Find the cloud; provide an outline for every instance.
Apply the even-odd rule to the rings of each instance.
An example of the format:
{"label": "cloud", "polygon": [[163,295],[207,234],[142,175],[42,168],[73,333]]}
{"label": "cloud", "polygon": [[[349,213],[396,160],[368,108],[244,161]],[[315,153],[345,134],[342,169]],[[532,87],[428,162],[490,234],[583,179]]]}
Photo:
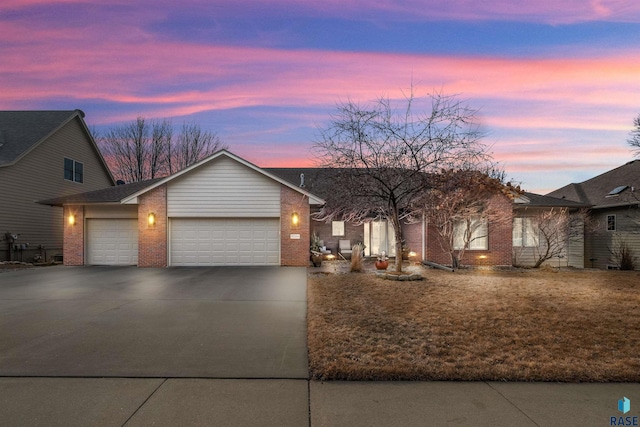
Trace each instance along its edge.
{"label": "cloud", "polygon": [[[0,5],[0,108],[80,108],[84,105],[101,105],[100,114],[88,112],[92,123],[105,125],[130,120],[140,113],[149,117],[191,117],[198,114],[226,115],[230,110],[248,114],[246,118],[235,117],[225,138],[253,161],[264,166],[305,163],[314,125],[328,119],[337,102],[351,99],[365,103],[381,96],[398,98],[414,83],[419,95],[435,90],[448,94],[459,94],[479,111],[496,144],[496,156],[523,173],[536,170],[571,169],[576,160],[568,161],[557,154],[559,146],[576,147],[576,141],[591,133],[606,132],[600,139],[617,145],[606,153],[614,166],[630,155],[624,146],[625,135],[638,111],[640,95],[640,58],[635,47],[604,50],[581,46],[548,47],[544,57],[476,56],[327,50],[272,48],[225,43],[215,40],[197,42],[177,39],[158,29],[158,24],[172,25],[174,14],[194,18],[200,14],[223,20],[238,14],[295,17],[300,15],[365,20],[508,20],[559,24],[599,20],[640,22],[640,3],[625,1],[510,2],[500,0],[493,2],[450,1],[330,0],[322,2],[283,0],[265,2],[254,0],[227,2],[198,0],[182,3],[166,0],[134,1],[8,0]],[[603,164],[603,151],[590,142],[579,155],[586,165]],[[245,130],[261,108],[280,109],[271,122]],[[565,134],[554,139],[539,133],[543,129]],[[518,135],[528,135],[526,147]],[[274,151],[275,140],[282,140]]]}
{"label": "cloud", "polygon": [[70,6],[74,8],[90,8],[96,12],[95,17],[117,8],[124,8],[141,22],[147,22],[162,15],[169,16],[181,15],[200,16],[208,15],[223,19],[234,18],[240,16],[275,17],[300,16],[333,18],[357,21],[406,21],[419,22],[442,21],[506,21],[543,23],[556,25],[596,21],[621,22],[640,22],[640,4],[633,0],[540,0],[536,1],[498,0],[487,2],[463,0],[325,0],[321,2],[309,0],[271,0],[267,2],[260,0],[188,0],[181,2],[170,0],[138,0],[134,2],[111,0],[94,1],[84,0],[4,0],[0,6],[0,12],[30,9],[37,7],[53,7]]}
{"label": "cloud", "polygon": [[[408,89],[412,79],[423,92],[437,89],[449,94],[461,94],[472,101],[489,105],[490,115],[483,111],[494,125],[519,127],[547,125],[556,127],[589,126],[580,116],[589,110],[600,109],[603,119],[612,126],[606,111],[637,108],[637,100],[640,95],[640,58],[633,52],[616,52],[596,57],[553,59],[518,59],[304,50],[288,50],[233,46],[196,44],[142,39],[131,45],[127,40],[93,38],[83,43],[74,31],[34,30],[35,37],[11,27],[2,27],[0,37],[14,37],[24,41],[13,46],[9,43],[0,48],[0,76],[11,81],[0,95],[0,103],[7,105],[23,99],[44,100],[63,96],[107,101],[118,104],[136,104],[172,115],[188,115],[203,111],[228,109],[252,106],[308,106],[329,105],[350,98],[368,102],[382,95],[400,96],[402,88]],[[499,111],[499,104],[514,105],[507,110]],[[48,43],[53,38],[64,41],[53,46]],[[529,124],[517,117],[518,113],[530,120]]]}

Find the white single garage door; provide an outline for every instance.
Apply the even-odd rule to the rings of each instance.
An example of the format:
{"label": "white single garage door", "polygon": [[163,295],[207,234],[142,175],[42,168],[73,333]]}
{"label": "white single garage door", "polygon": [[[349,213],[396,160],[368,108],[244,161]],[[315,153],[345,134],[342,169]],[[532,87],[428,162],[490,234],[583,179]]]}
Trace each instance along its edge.
{"label": "white single garage door", "polygon": [[87,252],[88,264],[93,265],[137,265],[138,261],[138,223],[137,219],[87,219],[87,239],[88,245]]}
{"label": "white single garage door", "polygon": [[252,218],[248,219],[210,218],[177,218],[171,220],[170,254],[171,258],[170,263],[174,266],[211,266],[234,265],[280,265],[280,226],[278,218]]}

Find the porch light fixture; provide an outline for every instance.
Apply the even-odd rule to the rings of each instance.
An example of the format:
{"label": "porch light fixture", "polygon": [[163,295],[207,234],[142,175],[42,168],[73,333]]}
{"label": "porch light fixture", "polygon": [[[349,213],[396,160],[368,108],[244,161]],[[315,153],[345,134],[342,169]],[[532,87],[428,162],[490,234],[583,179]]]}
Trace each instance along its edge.
{"label": "porch light fixture", "polygon": [[483,259],[483,260],[488,258],[487,255],[482,255],[478,256],[479,259]]}
{"label": "porch light fixture", "polygon": [[417,253],[413,251],[411,251],[408,253],[408,257],[411,258],[416,257],[417,255]]}
{"label": "porch light fixture", "polygon": [[299,223],[299,217],[298,213],[293,212],[291,219],[292,225],[297,226]]}
{"label": "porch light fixture", "polygon": [[149,226],[154,226],[155,224],[156,218],[154,213],[149,213],[148,216],[148,222]]}
{"label": "porch light fixture", "polygon": [[76,222],[75,215],[73,214],[69,214],[68,219],[68,223],[70,226],[74,226]]}

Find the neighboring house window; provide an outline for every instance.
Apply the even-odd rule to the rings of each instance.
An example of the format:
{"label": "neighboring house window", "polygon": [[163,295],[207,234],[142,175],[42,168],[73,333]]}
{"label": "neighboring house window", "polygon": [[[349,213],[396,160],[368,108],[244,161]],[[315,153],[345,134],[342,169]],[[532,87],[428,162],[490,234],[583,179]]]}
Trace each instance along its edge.
{"label": "neighboring house window", "polygon": [[488,226],[486,221],[479,218],[468,221],[457,221],[454,226],[454,250],[460,250],[464,248],[465,242],[465,237],[467,234],[468,230],[471,230],[471,235],[469,240],[468,249],[471,250],[488,250]]}
{"label": "neighboring house window", "polygon": [[345,225],[344,221],[332,221],[332,235],[335,236],[344,236],[345,234]]}
{"label": "neighboring house window", "polygon": [[513,247],[534,247],[538,246],[538,238],[534,223],[533,218],[528,218],[514,218],[513,223]]}
{"label": "neighboring house window", "polygon": [[616,215],[607,215],[607,231],[616,231]]}
{"label": "neighboring house window", "polygon": [[80,183],[83,183],[83,163],[78,162],[68,158],[64,158],[64,179]]}

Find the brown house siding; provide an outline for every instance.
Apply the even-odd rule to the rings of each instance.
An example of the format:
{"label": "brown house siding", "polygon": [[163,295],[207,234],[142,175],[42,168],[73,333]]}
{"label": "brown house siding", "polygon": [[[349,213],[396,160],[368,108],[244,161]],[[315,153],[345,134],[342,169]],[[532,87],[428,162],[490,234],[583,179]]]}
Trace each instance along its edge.
{"label": "brown house siding", "polygon": [[[167,189],[166,185],[162,185],[140,196],[138,210],[138,235],[139,239],[138,248],[138,267],[164,267],[168,266],[167,253]],[[151,212],[155,215],[155,225],[150,225],[148,221],[148,217]]]}
{"label": "brown house siding", "polygon": [[422,222],[417,222],[419,223],[403,224],[402,226],[404,245],[402,245],[406,248],[407,252],[415,252],[416,256],[411,259],[414,260],[423,260],[422,253]]}
{"label": "brown house siding", "polygon": [[[64,228],[64,244],[63,259],[64,265],[75,266],[84,265],[84,228],[85,224],[84,215],[84,206],[64,206],[64,223],[61,222],[61,228]],[[71,214],[75,217],[75,222],[72,226],[68,220]]]}
{"label": "brown house siding", "polygon": [[[477,266],[508,266],[512,265],[512,203],[510,199],[504,196],[497,196],[490,202],[494,205],[494,209],[500,212],[501,221],[489,221],[488,234],[488,250],[466,250],[462,262],[463,265]],[[449,254],[443,251],[439,241],[437,232],[433,225],[428,225],[427,230],[427,253],[426,260],[446,265],[451,265],[451,259]]]}
{"label": "brown house siding", "polygon": [[[280,220],[281,228],[281,265],[286,266],[301,266],[305,267],[309,265],[310,223],[310,210],[308,198],[297,192],[283,185],[281,188],[281,216]],[[297,226],[292,224],[292,214],[298,213],[299,221]],[[294,236],[299,238],[291,238],[293,234]]]}
{"label": "brown house siding", "polygon": [[[0,233],[10,232],[19,235],[18,243],[29,243],[29,249],[23,254],[14,254],[19,260],[21,255],[25,261],[30,260],[34,255],[46,252],[47,258],[62,253],[63,235],[63,208],[36,204],[35,201],[104,188],[113,184],[83,128],[79,118],[72,120],[14,164],[10,166],[0,167],[0,192],[3,196],[2,207],[0,211]],[[84,183],[77,183],[64,179],[64,157],[81,162],[84,166]],[[0,261],[9,257],[4,243],[0,248]],[[45,247],[41,252],[40,246]]]}

